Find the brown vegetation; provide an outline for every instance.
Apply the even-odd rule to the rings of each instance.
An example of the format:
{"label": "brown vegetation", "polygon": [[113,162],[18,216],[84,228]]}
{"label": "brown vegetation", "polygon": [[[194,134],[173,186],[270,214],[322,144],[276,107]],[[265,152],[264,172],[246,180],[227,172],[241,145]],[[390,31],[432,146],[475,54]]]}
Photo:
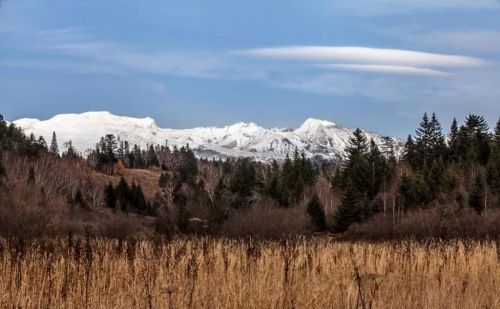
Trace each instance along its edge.
{"label": "brown vegetation", "polygon": [[281,242],[262,242],[249,239],[238,241],[206,238],[165,241],[126,241],[70,238],[63,240],[40,240],[26,241],[20,238],[0,241],[0,307],[7,308],[499,308],[500,278],[499,248],[496,242],[455,241],[451,242],[431,241],[426,243],[406,242],[390,242],[375,244],[361,242],[345,243],[322,238],[314,239],[298,239]]}

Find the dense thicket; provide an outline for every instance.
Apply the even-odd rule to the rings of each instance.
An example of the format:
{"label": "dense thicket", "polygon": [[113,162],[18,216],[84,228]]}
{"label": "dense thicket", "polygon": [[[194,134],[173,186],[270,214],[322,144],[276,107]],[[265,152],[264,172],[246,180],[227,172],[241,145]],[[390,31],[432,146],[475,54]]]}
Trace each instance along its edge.
{"label": "dense thicket", "polygon": [[[243,158],[222,160],[197,159],[190,146],[149,145],[143,149],[110,134],[101,138],[92,152],[84,159],[73,148],[71,141],[65,142],[61,154],[55,131],[49,147],[43,137],[28,136],[13,125],[0,120],[0,189],[4,193],[0,201],[14,205],[31,201],[39,206],[64,202],[69,206],[96,213],[106,209],[114,216],[134,214],[145,218],[153,215],[155,231],[168,233],[187,232],[220,233],[231,235],[252,234],[278,235],[328,229],[335,232],[358,231],[377,222],[377,227],[398,234],[411,218],[422,218],[426,216],[415,216],[414,212],[431,213],[428,217],[447,216],[439,219],[449,223],[450,216],[457,218],[454,222],[467,222],[466,217],[492,227],[497,217],[494,209],[500,207],[500,118],[491,131],[483,117],[469,114],[461,125],[454,119],[448,133],[444,133],[437,116],[424,114],[414,136],[408,136],[403,153],[395,153],[393,140],[387,137],[378,145],[357,128],[351,136],[344,161],[315,163],[296,150],[282,162],[262,163]],[[145,187],[154,194],[146,195],[140,178],[130,178],[128,170],[151,170],[158,179]],[[413,222],[412,230],[424,229],[424,222]],[[30,200],[21,196],[29,191],[40,193],[30,194]],[[495,233],[483,227],[481,234]],[[93,176],[89,167],[99,173]]]}

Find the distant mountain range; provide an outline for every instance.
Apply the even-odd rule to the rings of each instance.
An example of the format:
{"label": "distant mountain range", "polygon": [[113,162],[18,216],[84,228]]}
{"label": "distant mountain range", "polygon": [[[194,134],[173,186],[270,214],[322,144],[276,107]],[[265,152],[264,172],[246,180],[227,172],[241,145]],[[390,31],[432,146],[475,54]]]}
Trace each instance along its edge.
{"label": "distant mountain range", "polygon": [[[142,147],[153,144],[166,144],[179,147],[188,143],[198,157],[211,158],[246,157],[261,161],[281,160],[292,154],[295,149],[305,153],[307,157],[317,160],[339,160],[343,158],[348,140],[354,130],[325,120],[309,118],[297,129],[280,128],[266,129],[254,123],[238,123],[223,127],[203,127],[188,129],[166,129],[158,127],[152,118],[135,118],[114,115],[108,112],[88,112],[80,114],[59,114],[47,120],[30,119],[26,118],[13,121],[17,125],[24,129],[27,134],[32,132],[37,136],[42,135],[49,144],[54,130],[61,149],[63,142],[71,140],[75,148],[85,154],[95,147],[101,136],[108,134],[113,134],[123,141],[128,141],[130,145],[138,144]],[[382,136],[375,133],[365,132],[368,138],[373,140],[379,145],[383,144]],[[400,139],[394,138],[394,147],[397,154],[401,152],[403,144]]]}

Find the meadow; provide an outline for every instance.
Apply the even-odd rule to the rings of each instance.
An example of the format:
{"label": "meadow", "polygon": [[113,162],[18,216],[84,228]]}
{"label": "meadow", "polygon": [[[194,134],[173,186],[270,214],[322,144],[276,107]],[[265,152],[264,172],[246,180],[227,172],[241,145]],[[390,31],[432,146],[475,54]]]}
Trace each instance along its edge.
{"label": "meadow", "polygon": [[500,246],[494,241],[444,241],[432,240],[421,242],[407,241],[374,243],[337,241],[328,237],[300,238],[278,241],[263,241],[251,239],[234,240],[222,238],[177,238],[169,240],[112,240],[108,239],[68,237],[63,239],[0,239],[0,307],[5,308],[500,308]]}

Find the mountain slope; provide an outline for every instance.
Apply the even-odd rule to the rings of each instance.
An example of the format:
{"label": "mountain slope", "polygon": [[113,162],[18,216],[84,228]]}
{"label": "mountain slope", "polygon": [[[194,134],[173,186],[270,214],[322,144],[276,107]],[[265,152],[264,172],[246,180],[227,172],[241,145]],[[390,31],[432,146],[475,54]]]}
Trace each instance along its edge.
{"label": "mountain slope", "polygon": [[[328,160],[338,160],[344,156],[344,151],[353,130],[324,120],[309,118],[298,129],[263,128],[253,123],[238,123],[223,127],[203,127],[188,129],[163,129],[157,126],[154,120],[148,117],[141,119],[114,115],[108,112],[88,112],[80,114],[63,114],[57,115],[50,119],[42,121],[37,119],[20,119],[13,122],[21,127],[29,134],[42,135],[49,143],[54,130],[61,147],[63,142],[71,140],[75,148],[84,153],[90,149],[94,148],[100,137],[106,134],[113,134],[122,140],[126,140],[132,145],[136,144],[144,147],[149,144],[167,144],[179,147],[188,143],[198,156],[207,158],[248,157],[261,161],[280,160],[285,158],[287,154],[291,155],[296,148],[310,158]],[[374,133],[365,132],[368,138],[373,138],[377,144],[382,145],[382,136]],[[395,139],[394,145],[396,152],[400,152],[402,144],[401,140]]]}

